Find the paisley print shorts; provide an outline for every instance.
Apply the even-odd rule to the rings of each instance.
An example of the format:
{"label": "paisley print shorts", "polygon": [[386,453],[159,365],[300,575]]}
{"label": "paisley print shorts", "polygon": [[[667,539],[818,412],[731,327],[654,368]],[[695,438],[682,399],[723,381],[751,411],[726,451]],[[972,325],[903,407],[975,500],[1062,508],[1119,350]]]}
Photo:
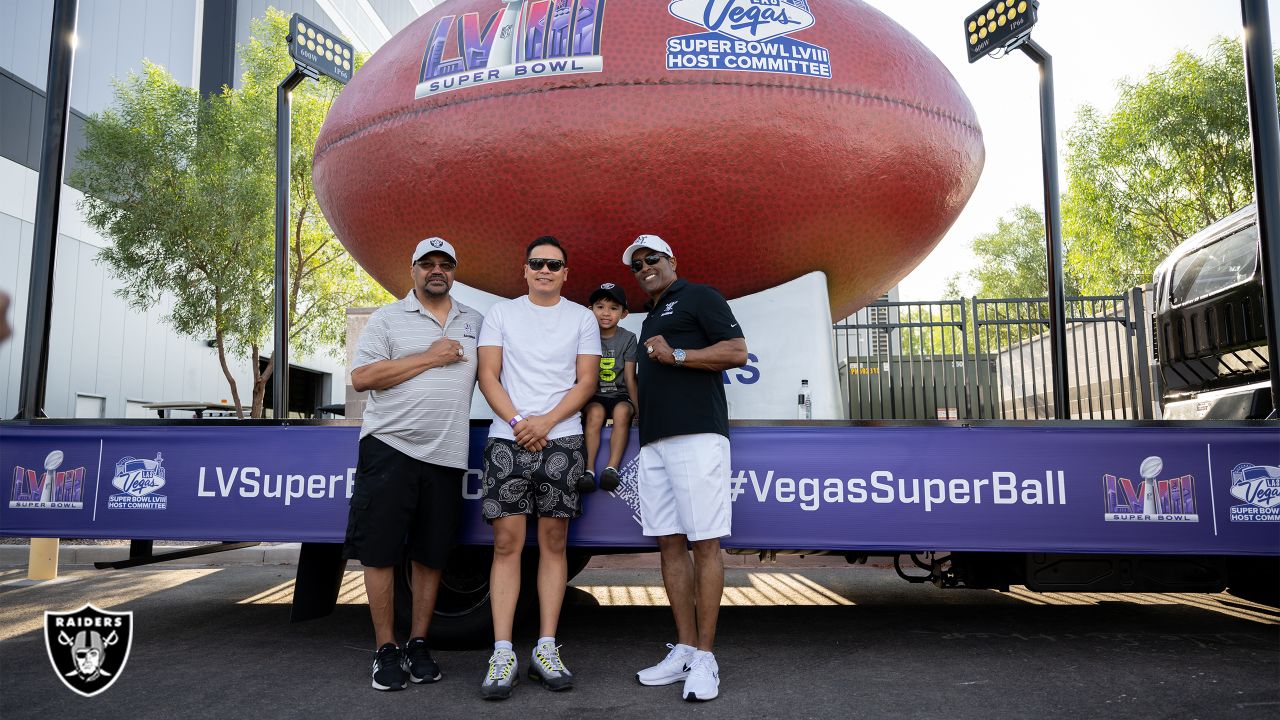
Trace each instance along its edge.
{"label": "paisley print shorts", "polygon": [[580,499],[575,485],[585,471],[584,437],[580,434],[550,440],[540,452],[528,452],[512,440],[491,437],[485,445],[482,492],[482,513],[487,523],[501,517],[521,514],[557,518],[576,518],[581,514]]}

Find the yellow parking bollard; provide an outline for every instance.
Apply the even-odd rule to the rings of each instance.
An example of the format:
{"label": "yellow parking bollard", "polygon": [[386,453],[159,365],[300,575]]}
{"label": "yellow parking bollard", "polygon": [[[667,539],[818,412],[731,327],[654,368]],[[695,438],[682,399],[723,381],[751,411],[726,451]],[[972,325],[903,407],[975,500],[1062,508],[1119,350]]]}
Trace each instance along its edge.
{"label": "yellow parking bollard", "polygon": [[53,580],[57,578],[58,570],[59,538],[32,538],[30,544],[28,568],[28,579],[35,580]]}

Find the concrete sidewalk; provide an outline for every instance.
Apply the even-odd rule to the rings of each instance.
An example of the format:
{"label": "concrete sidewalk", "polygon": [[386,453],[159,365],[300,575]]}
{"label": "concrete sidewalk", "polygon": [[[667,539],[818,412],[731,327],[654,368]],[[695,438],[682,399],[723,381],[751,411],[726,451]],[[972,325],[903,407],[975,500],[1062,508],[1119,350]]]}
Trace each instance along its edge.
{"label": "concrete sidewalk", "polygon": [[[165,564],[170,567],[193,566],[237,566],[296,565],[300,547],[298,543],[266,544],[169,561]],[[59,548],[59,567],[90,566],[96,562],[126,560],[129,554],[129,545],[91,545],[61,544]],[[0,545],[0,567],[24,567],[28,564],[29,544],[17,545]],[[198,546],[198,544],[155,546],[154,553],[161,554]]]}
{"label": "concrete sidewalk", "polygon": [[[661,579],[655,570],[588,570],[566,592],[557,639],[577,679],[573,691],[553,693],[523,679],[507,702],[487,704],[477,696],[491,648],[435,650],[445,679],[390,694],[369,688],[373,639],[359,572],[346,572],[341,599],[331,615],[303,623],[289,623],[292,573],[288,567],[175,568],[162,565],[112,572],[67,568],[62,582],[22,583],[20,569],[0,570],[0,719],[47,720],[74,716],[102,720],[224,720],[228,718],[303,718],[310,720],[392,717],[597,720],[696,720],[886,718],[913,720],[1224,718],[1274,720],[1280,701],[1280,646],[1273,612],[1226,595],[1145,596],[1106,594],[1071,596],[977,590],[952,591],[902,582],[891,569],[788,570],[728,569],[716,648],[722,696],[708,705],[690,705],[679,698],[679,686],[644,687],[633,674],[661,657],[674,630]],[[110,690],[89,700],[64,688],[47,655],[43,612],[73,610],[85,604],[135,614],[128,664]],[[518,624],[515,636],[522,672],[538,627]]]}
{"label": "concrete sidewalk", "polygon": [[[224,551],[163,562],[165,567],[280,566],[297,565],[300,543],[265,543],[254,547]],[[852,568],[841,555],[778,555],[775,561],[762,561],[757,554],[743,555],[725,553],[724,559],[725,567]],[[91,566],[96,562],[115,561],[128,559],[129,546],[125,544],[108,545],[62,543],[59,548],[59,567]],[[595,555],[587,567],[591,569],[655,569],[659,567],[658,552]],[[27,567],[30,546],[25,544],[0,545],[0,568]],[[194,543],[190,545],[156,545],[153,552],[160,554],[200,546]],[[873,558],[868,564],[874,567],[892,567],[886,558]]]}

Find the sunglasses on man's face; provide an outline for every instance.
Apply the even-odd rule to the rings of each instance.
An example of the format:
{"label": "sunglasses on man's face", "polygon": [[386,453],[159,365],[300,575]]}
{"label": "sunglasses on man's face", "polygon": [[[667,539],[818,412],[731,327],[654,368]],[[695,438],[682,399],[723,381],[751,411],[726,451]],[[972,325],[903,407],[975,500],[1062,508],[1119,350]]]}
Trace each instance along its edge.
{"label": "sunglasses on man's face", "polygon": [[629,264],[634,274],[640,272],[643,266],[654,266],[664,258],[664,255],[655,253],[656,254],[651,254],[643,258],[643,265],[641,259],[634,260]]}
{"label": "sunglasses on man's face", "polygon": [[558,272],[565,267],[565,261],[557,259],[539,258],[529,258],[526,263],[530,269],[535,271],[539,271],[546,267],[552,272]]}
{"label": "sunglasses on man's face", "polygon": [[436,262],[428,260],[421,260],[415,263],[419,268],[426,270],[431,270],[438,267],[440,269],[446,272],[451,272],[456,269],[456,263],[451,261],[440,261]]}

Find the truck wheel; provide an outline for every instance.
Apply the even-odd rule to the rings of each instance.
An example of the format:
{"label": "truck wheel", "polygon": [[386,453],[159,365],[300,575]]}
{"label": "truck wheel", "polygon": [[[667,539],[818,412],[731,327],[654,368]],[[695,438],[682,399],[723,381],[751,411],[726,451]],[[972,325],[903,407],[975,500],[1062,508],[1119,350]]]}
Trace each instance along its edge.
{"label": "truck wheel", "polygon": [[[442,576],[434,615],[429,628],[431,647],[454,649],[476,649],[485,647],[492,642],[492,621],[489,591],[489,580],[493,549],[488,546],[458,546],[453,552]],[[537,597],[536,577],[538,553],[536,546],[527,546],[521,555],[521,591],[516,610],[516,624],[537,616]],[[407,558],[397,567],[395,607],[397,635],[407,637],[410,630],[412,606],[409,578],[411,563]],[[591,558],[590,553],[571,548],[568,554],[568,576],[571,580],[585,567]]]}

